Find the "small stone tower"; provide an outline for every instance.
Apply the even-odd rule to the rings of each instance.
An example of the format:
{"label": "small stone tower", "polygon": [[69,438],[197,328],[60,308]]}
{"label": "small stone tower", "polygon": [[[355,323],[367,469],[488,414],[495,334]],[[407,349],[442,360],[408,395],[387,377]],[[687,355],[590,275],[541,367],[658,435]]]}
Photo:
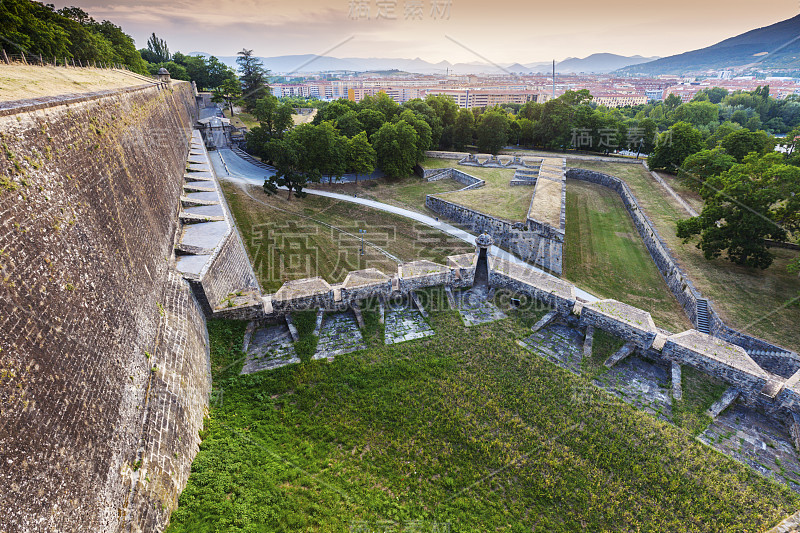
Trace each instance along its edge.
{"label": "small stone tower", "polygon": [[494,243],[492,236],[486,233],[482,233],[475,239],[476,246],[477,262],[473,286],[474,287],[480,286],[487,287],[489,282],[488,261],[488,250]]}
{"label": "small stone tower", "polygon": [[161,67],[158,72],[156,76],[159,82],[171,83],[171,76],[169,72],[166,68],[162,67]]}

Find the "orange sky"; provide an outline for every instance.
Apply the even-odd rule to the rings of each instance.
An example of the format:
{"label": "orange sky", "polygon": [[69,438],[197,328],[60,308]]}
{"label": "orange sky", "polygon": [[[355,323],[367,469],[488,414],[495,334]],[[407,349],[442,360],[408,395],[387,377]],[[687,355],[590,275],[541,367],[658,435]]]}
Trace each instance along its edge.
{"label": "orange sky", "polygon": [[192,52],[201,51],[219,55],[233,55],[244,47],[253,49],[257,55],[324,54],[340,57],[418,57],[435,62],[446,60],[453,62],[482,61],[481,56],[495,63],[526,63],[606,52],[624,55],[664,56],[706,46],[734,35],[797,15],[799,0],[771,0],[760,5],[748,0],[673,0],[666,2],[603,2],[584,0],[556,2],[461,0],[333,0],[329,1],[295,0],[287,1],[265,0],[141,0],[129,3],[123,0],[59,0],[57,7],[76,3],[97,19],[110,19],[134,37],[139,48],[145,46],[147,36],[153,31],[166,40],[172,51]]}

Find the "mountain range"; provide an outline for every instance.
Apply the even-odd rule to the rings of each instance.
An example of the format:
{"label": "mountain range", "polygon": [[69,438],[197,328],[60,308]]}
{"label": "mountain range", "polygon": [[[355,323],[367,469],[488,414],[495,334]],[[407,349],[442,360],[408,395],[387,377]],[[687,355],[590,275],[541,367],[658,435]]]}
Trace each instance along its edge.
{"label": "mountain range", "polygon": [[[283,74],[338,71],[386,71],[395,70],[423,74],[444,74],[448,72],[458,74],[499,74],[508,73],[521,74],[544,73],[551,72],[552,62],[514,63],[494,64],[480,61],[460,63],[451,63],[447,61],[432,63],[419,58],[412,59],[394,58],[341,58],[303,54],[259,58],[273,74]],[[624,56],[607,53],[597,53],[584,58],[568,58],[556,64],[557,72],[564,73],[606,73],[630,65],[651,61],[657,58],[637,56]],[[235,67],[235,56],[223,56],[217,58],[224,63]],[[209,55],[202,52],[195,52],[189,55]]]}
{"label": "mountain range", "polygon": [[656,74],[676,74],[697,73],[707,70],[734,70],[739,71],[751,68],[773,69],[784,68],[800,70],[800,14],[792,18],[764,27],[755,29],[727,39],[708,47],[658,59],[653,61],[624,67],[619,72],[629,74],[651,75]]}

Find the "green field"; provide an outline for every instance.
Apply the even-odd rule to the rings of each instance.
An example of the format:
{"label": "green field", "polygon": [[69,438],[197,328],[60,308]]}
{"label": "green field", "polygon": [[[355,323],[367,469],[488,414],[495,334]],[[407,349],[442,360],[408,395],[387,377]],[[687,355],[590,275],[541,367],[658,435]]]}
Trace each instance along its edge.
{"label": "green field", "polygon": [[431,216],[436,216],[436,213],[425,208],[426,195],[456,190],[465,187],[460,183],[450,179],[428,182],[413,174],[402,178],[393,178],[385,177],[372,180],[361,180],[357,183],[353,182],[329,185],[325,183],[315,184],[311,188],[351,195],[355,194],[360,197],[385,203]]}
{"label": "green field", "polygon": [[620,196],[606,187],[570,179],[567,185],[566,230],[564,248],[564,278],[599,297],[612,298],[649,311],[657,325],[674,332],[681,332],[693,326],[665,283],[623,205]]}
{"label": "green field", "polygon": [[[621,178],[629,185],[643,210],[654,224],[683,269],[702,294],[713,301],[715,309],[731,327],[796,351],[800,350],[800,306],[796,303],[800,290],[800,278],[787,272],[786,265],[799,255],[797,251],[781,249],[771,249],[776,258],[772,266],[765,271],[735,265],[724,259],[706,260],[694,243],[683,244],[676,236],[676,221],[690,216],[680,206],[641,166],[624,164],[568,160],[568,167],[586,168],[601,171]],[[567,213],[567,225],[570,217]]]}
{"label": "green field", "polygon": [[[251,186],[243,188],[230,182],[222,182],[223,190],[241,234],[262,290],[275,292],[285,281],[320,276],[330,283],[342,282],[349,271],[374,267],[389,275],[397,271],[397,261],[384,254],[381,249],[402,261],[426,259],[445,264],[447,256],[473,251],[473,246],[409,219],[349,203],[310,195],[305,198],[288,200],[284,192],[269,197],[259,187]],[[359,228],[367,231],[363,235],[366,242],[362,256]]]}
{"label": "green field", "polygon": [[[214,387],[212,405],[189,481],[172,516],[169,532],[344,531],[398,531],[508,532],[639,531],[762,531],[797,509],[800,499],[793,492],[694,440],[690,434],[643,413],[518,346],[515,342],[530,333],[530,325],[541,313],[510,311],[512,318],[467,330],[453,311],[431,312],[435,336],[388,347],[382,344],[382,330],[374,313],[365,312],[367,350],[336,357],[335,362],[307,362],[273,371],[239,377],[244,322],[209,322]],[[614,348],[598,340],[597,350]],[[441,294],[430,297],[440,307]]]}
{"label": "green field", "polygon": [[454,167],[463,172],[484,180],[486,184],[482,187],[468,191],[437,194],[440,198],[484,213],[511,221],[522,221],[526,220],[535,187],[523,186],[512,187],[509,184],[516,172],[512,169],[487,168],[457,165],[457,161],[432,158],[427,158],[420,164],[425,168],[445,168]]}

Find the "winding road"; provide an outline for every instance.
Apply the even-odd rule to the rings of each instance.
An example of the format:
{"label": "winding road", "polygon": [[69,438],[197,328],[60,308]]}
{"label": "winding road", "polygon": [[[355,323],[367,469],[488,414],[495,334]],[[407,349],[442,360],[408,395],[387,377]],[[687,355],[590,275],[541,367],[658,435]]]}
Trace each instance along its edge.
{"label": "winding road", "polygon": [[[306,193],[361,205],[408,218],[429,226],[470,244],[474,246],[476,235],[426,215],[420,213],[384,203],[337,193],[310,189],[303,189]],[[218,150],[209,152],[209,156],[218,178],[261,187],[266,177],[270,175],[269,171],[254,165],[243,159],[231,150],[223,148]],[[505,260],[545,274],[551,275],[529,264],[510,253],[494,245],[491,249],[492,254]],[[576,296],[590,302],[598,301],[598,298],[583,290],[576,287]]]}

